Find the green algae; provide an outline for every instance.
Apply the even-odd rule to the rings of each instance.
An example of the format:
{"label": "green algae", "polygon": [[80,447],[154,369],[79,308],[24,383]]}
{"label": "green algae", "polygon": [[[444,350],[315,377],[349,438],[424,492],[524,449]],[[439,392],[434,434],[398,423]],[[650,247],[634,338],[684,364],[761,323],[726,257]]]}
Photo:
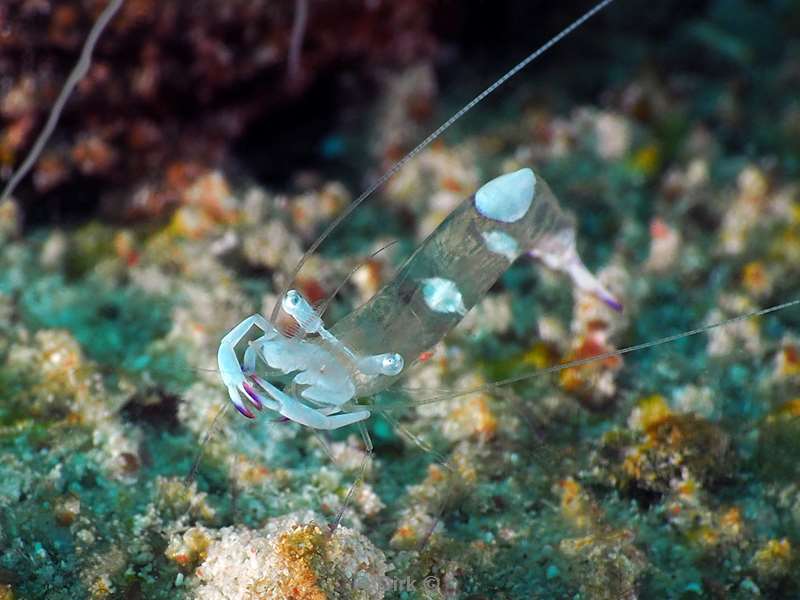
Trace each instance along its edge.
{"label": "green algae", "polygon": [[[82,279],[70,284],[59,275],[40,278],[22,293],[20,307],[26,319],[36,328],[65,329],[71,332],[81,344],[87,355],[99,363],[131,372],[153,369],[163,372],[167,363],[176,371],[181,368],[180,355],[176,352],[169,356],[151,356],[149,346],[168,332],[171,325],[170,304],[167,300],[147,295],[134,287],[106,283],[93,278]],[[172,378],[179,378],[176,372],[172,372]]]}

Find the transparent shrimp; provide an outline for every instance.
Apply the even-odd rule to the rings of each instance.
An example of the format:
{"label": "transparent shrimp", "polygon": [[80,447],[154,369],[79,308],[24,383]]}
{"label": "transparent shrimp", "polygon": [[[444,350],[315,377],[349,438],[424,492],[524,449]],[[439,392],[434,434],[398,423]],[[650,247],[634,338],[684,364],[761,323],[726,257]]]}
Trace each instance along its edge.
{"label": "transparent shrimp", "polygon": [[[233,328],[223,339],[218,352],[219,369],[232,402],[243,416],[255,417],[247,403],[259,410],[266,407],[297,423],[317,429],[335,429],[366,420],[371,413],[355,402],[356,398],[370,396],[389,387],[415,359],[442,339],[484,295],[517,258],[526,253],[542,259],[549,266],[566,272],[576,286],[594,294],[618,310],[621,305],[583,265],[575,248],[574,222],[561,208],[546,182],[527,168],[492,179],[458,207],[409,257],[392,282],[383,287],[372,299],[327,330],[320,316],[297,290],[289,290],[281,300],[281,307],[308,337],[286,337],[263,315],[252,315]],[[256,373],[258,358],[267,370],[285,375],[295,373],[292,383],[296,393],[288,393]],[[240,363],[234,348],[254,326],[264,334],[249,344]]]}
{"label": "transparent shrimp", "polygon": [[[614,0],[602,0],[486,89],[429,136],[352,203],[312,245],[298,263],[269,320],[261,314],[249,316],[224,336],[218,351],[218,367],[232,403],[245,417],[255,417],[248,404],[260,410],[266,407],[299,424],[318,430],[329,430],[357,424],[367,452],[356,480],[330,529],[334,532],[374,450],[364,422],[372,413],[356,400],[375,394],[392,385],[408,365],[437,342],[464,317],[518,257],[526,253],[569,275],[576,286],[592,293],[619,311],[621,305],[583,265],[576,249],[574,222],[561,208],[546,182],[527,168],[492,179],[466,200],[419,246],[400,269],[394,280],[379,291],[372,299],[328,330],[317,313],[297,290],[289,289],[307,258],[343,220],[407,162],[479,102],[564,37]],[[281,308],[309,338],[285,337],[276,326]],[[258,373],[258,358],[269,372],[293,376],[290,384],[282,389]],[[235,348],[255,326],[264,334],[249,344],[240,363]],[[395,428],[403,428],[386,413]],[[447,461],[440,461],[450,471]]]}
{"label": "transparent shrimp", "polygon": [[[584,267],[576,251],[573,221],[561,210],[548,185],[528,168],[504,175],[485,184],[468,200],[462,203],[406,261],[395,280],[377,293],[370,301],[328,331],[319,317],[297,291],[289,289],[306,260],[349,214],[423,149],[481,101],[614,0],[601,0],[470,101],[384,174],[331,223],[300,259],[269,319],[261,315],[250,315],[223,337],[218,352],[218,367],[232,403],[246,418],[255,416],[247,405],[274,410],[286,418],[315,429],[334,429],[366,420],[371,414],[355,403],[356,398],[377,393],[392,384],[407,364],[443,337],[487,291],[518,256],[526,252],[569,274],[577,285],[595,293],[617,309],[621,306]],[[258,356],[269,370],[284,374],[296,372],[292,386],[300,395],[285,392],[255,372]],[[291,316],[304,333],[318,335],[308,341],[283,337],[276,325],[281,308]],[[255,326],[264,334],[251,344],[240,363],[235,348]],[[266,395],[256,391],[254,382]]]}

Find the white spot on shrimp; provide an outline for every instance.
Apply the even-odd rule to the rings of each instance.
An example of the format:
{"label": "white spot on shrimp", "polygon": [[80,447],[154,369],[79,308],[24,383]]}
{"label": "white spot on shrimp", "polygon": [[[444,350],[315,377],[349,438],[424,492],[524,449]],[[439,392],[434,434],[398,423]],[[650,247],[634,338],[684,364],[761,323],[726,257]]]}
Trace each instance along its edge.
{"label": "white spot on shrimp", "polygon": [[466,314],[466,308],[464,304],[462,295],[455,283],[449,279],[434,277],[424,279],[422,289],[424,299],[427,305],[432,311],[446,314],[451,313]]}
{"label": "white spot on shrimp", "polygon": [[475,194],[475,206],[479,213],[490,219],[507,223],[516,222],[527,214],[535,195],[536,178],[532,170],[527,167],[518,171],[500,176],[484,184]]}
{"label": "white spot on shrimp", "polygon": [[506,257],[510,262],[514,262],[519,255],[519,245],[515,239],[510,235],[504,232],[497,230],[492,231],[483,232],[482,235],[488,249],[492,252]]}

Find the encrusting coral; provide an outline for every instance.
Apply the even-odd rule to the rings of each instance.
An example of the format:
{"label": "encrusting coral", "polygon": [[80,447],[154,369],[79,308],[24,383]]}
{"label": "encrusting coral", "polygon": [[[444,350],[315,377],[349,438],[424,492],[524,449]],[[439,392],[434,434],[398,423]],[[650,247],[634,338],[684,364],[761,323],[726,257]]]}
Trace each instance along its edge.
{"label": "encrusting coral", "polygon": [[247,597],[269,600],[292,598],[315,599],[337,598],[359,600],[381,599],[388,588],[387,577],[388,566],[383,553],[361,534],[343,526],[330,536],[324,519],[312,513],[293,513],[269,521],[257,531],[235,526],[205,533],[200,551],[193,549],[176,556],[198,556],[196,599],[201,600],[234,600]]}

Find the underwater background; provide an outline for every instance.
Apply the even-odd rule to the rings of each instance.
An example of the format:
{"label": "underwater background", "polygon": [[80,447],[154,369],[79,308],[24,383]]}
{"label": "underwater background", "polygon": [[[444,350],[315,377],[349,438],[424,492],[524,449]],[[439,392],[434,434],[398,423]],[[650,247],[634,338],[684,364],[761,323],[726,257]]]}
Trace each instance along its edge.
{"label": "underwater background", "polygon": [[[484,182],[511,170],[532,166],[576,219],[578,249],[590,268],[624,303],[621,314],[574,290],[566,277],[530,260],[519,260],[451,333],[411,368],[399,387],[374,399],[400,426],[375,413],[367,424],[376,452],[348,502],[366,452],[355,428],[317,434],[265,411],[251,422],[230,409],[214,419],[229,400],[215,365],[220,337],[254,311],[268,315],[306,247],[363,189],[494,79],[589,8],[586,2],[379,0],[126,0],[100,37],[90,69],[78,84],[40,158],[10,200],[0,203],[0,599],[349,598],[589,599],[800,598],[800,308],[797,304],[663,344],[464,395],[447,394],[670,336],[800,298],[800,1],[615,2],[493,94],[416,157],[349,218],[306,264],[296,283],[309,300],[322,303],[358,267],[329,305],[324,318],[330,325],[372,296],[430,231]],[[104,3],[100,0],[4,0],[0,5],[0,176],[4,185],[33,144]],[[327,533],[344,506],[342,527]]]}

